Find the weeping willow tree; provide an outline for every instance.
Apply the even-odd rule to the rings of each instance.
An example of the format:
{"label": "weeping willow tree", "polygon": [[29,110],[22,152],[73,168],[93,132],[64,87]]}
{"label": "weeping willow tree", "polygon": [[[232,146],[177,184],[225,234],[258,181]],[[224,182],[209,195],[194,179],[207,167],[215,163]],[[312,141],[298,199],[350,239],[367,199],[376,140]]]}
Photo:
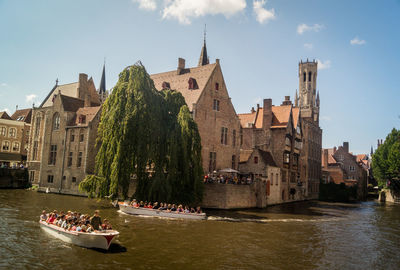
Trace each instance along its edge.
{"label": "weeping willow tree", "polygon": [[124,69],[119,75],[119,79],[112,93],[104,103],[98,133],[97,142],[99,149],[96,159],[95,175],[89,175],[79,185],[80,190],[87,192],[90,196],[115,198],[120,197],[127,198],[131,178],[136,179],[137,183],[135,197],[141,200],[193,203],[201,201],[202,193],[201,143],[196,123],[192,119],[188,108],[182,95],[176,91],[166,90],[160,92],[155,89],[153,82],[140,62]]}

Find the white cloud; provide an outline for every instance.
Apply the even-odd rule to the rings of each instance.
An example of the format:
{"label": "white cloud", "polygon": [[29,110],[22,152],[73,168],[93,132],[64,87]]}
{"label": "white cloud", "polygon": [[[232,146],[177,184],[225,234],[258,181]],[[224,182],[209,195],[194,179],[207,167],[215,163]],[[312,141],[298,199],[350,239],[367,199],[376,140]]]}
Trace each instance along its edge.
{"label": "white cloud", "polygon": [[33,94],[29,94],[31,95],[26,95],[26,103],[30,103],[29,104],[33,102],[37,97],[37,95]]}
{"label": "white cloud", "polygon": [[246,0],[168,0],[164,2],[165,6],[162,12],[162,19],[174,19],[178,20],[181,24],[191,24],[191,19],[201,17],[207,15],[214,15],[221,14],[228,18],[236,14],[245,10],[246,6]]}
{"label": "white cloud", "polygon": [[140,9],[154,11],[157,7],[157,5],[156,0],[132,0],[132,2],[139,3],[139,7]]}
{"label": "white cloud", "polygon": [[305,24],[301,24],[297,26],[297,32],[300,36],[301,35],[305,32],[310,31],[318,32],[324,28],[324,26],[320,24],[309,25]]}
{"label": "white cloud", "polygon": [[305,43],[304,46],[304,48],[312,50],[311,49],[313,48],[313,44],[311,43]]}
{"label": "white cloud", "polygon": [[8,85],[6,83],[2,83],[0,84],[2,87],[6,87]]}
{"label": "white cloud", "polygon": [[9,109],[7,108],[3,108],[5,109],[0,110],[1,113],[3,111],[8,112],[6,113],[10,115],[11,113]]}
{"label": "white cloud", "polygon": [[266,0],[258,0],[260,1],[254,0],[253,3],[253,10],[256,16],[256,20],[261,24],[266,23],[271,20],[275,19],[275,11],[273,8],[268,10],[269,9],[264,8],[264,6],[266,2]]}
{"label": "white cloud", "polygon": [[357,37],[353,38],[351,41],[350,39],[350,44],[353,45],[363,45],[367,42],[365,40],[361,40]]}
{"label": "white cloud", "polygon": [[327,60],[324,62],[318,59],[317,58],[318,66],[318,70],[329,69],[331,66],[331,61],[329,60]]}

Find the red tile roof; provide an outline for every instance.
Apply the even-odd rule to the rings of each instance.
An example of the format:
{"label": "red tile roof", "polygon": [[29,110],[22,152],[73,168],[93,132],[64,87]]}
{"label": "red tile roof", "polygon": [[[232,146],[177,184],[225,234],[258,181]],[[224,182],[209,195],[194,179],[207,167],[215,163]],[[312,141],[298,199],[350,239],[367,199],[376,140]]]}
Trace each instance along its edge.
{"label": "red tile roof", "polygon": [[31,123],[31,115],[32,109],[30,108],[26,109],[24,109],[16,110],[12,116],[11,117],[12,120],[16,120],[21,121],[27,123]]}
{"label": "red tile roof", "polygon": [[[184,69],[181,74],[178,75],[177,70],[161,73],[149,75],[152,79],[157,90],[161,90],[164,88],[162,86],[163,82],[169,83],[170,89],[175,90],[181,93],[185,99],[190,111],[194,110],[193,109],[193,104],[196,104],[199,98],[211,76],[216,66],[216,63],[212,64],[208,64],[203,66],[191,68]],[[198,89],[188,89],[189,81],[190,77],[191,78],[195,79],[198,87]]]}
{"label": "red tile roof", "polygon": [[248,113],[238,114],[238,116],[240,120],[241,125],[243,128],[252,127],[248,125],[251,124],[255,124],[256,112],[252,112],[254,113]]}

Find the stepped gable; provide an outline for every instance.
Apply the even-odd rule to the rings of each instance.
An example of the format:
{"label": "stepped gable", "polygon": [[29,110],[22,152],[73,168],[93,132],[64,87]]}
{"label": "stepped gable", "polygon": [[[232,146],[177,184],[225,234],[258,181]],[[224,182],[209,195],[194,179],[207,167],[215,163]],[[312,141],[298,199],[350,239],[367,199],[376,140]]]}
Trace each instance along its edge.
{"label": "stepped gable", "polygon": [[[179,75],[177,70],[161,73],[150,75],[151,78],[154,82],[156,89],[160,91],[163,90],[163,84],[164,82],[169,84],[171,90],[175,90],[181,93],[185,99],[190,111],[193,111],[193,104],[196,104],[204,89],[212,74],[216,67],[216,63],[202,66],[191,68],[184,69]],[[189,89],[189,79],[191,78],[195,79],[198,87],[197,89]]]}
{"label": "stepped gable", "polygon": [[11,117],[12,120],[21,121],[29,124],[31,123],[32,109],[30,108],[26,109],[24,109],[16,110],[12,116]]}

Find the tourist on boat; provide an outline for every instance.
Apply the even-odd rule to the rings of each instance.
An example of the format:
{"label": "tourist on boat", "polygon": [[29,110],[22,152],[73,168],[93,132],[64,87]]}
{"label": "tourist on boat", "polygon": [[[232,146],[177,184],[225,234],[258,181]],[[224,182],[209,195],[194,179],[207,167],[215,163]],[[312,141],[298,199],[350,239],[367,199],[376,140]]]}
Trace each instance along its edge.
{"label": "tourist on boat", "polygon": [[95,229],[93,230],[97,230],[101,229],[101,226],[102,222],[101,221],[101,217],[99,215],[99,210],[95,210],[94,213],[95,214],[91,217],[90,222],[92,226]]}
{"label": "tourist on boat", "polygon": [[108,220],[109,219],[104,219],[104,222],[101,226],[103,230],[112,230],[112,227]]}
{"label": "tourist on boat", "polygon": [[171,212],[175,212],[177,209],[175,204],[174,203],[170,209]]}
{"label": "tourist on boat", "polygon": [[196,210],[197,215],[198,214],[201,214],[202,212],[201,208],[200,207],[199,205]]}
{"label": "tourist on boat", "polygon": [[159,209],[160,207],[158,204],[158,202],[156,202],[154,203],[152,208],[155,209]]}
{"label": "tourist on boat", "polygon": [[195,213],[196,212],[194,208],[193,207],[190,209],[190,213]]}
{"label": "tourist on boat", "polygon": [[45,210],[44,211],[43,209],[42,214],[40,217],[41,222],[42,221],[46,221],[48,217]]}
{"label": "tourist on boat", "polygon": [[52,224],[56,218],[54,213],[52,212],[46,221],[47,223],[51,223]]}
{"label": "tourist on boat", "polygon": [[138,207],[138,203],[137,203],[136,199],[133,199],[133,200],[130,205],[134,207]]}
{"label": "tourist on boat", "polygon": [[190,211],[188,207],[189,206],[185,206],[184,213],[190,213]]}
{"label": "tourist on boat", "polygon": [[180,213],[183,213],[184,211],[182,205],[179,205],[176,211]]}

